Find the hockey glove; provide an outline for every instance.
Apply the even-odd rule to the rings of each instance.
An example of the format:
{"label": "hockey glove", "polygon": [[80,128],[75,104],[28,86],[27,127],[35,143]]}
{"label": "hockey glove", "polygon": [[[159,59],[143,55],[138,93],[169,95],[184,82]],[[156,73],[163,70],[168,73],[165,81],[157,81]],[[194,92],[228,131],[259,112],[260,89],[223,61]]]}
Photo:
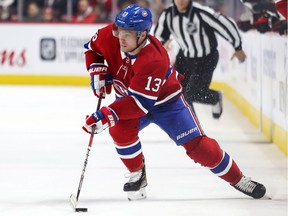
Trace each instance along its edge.
{"label": "hockey glove", "polygon": [[89,73],[91,78],[91,87],[95,96],[100,97],[105,98],[106,94],[110,94],[111,92],[112,84],[112,80],[111,76],[108,72],[108,68],[105,64],[99,63],[94,63],[90,65]]}
{"label": "hockey glove", "polygon": [[95,133],[98,134],[100,133],[107,128],[110,127],[114,126],[115,124],[118,120],[118,118],[116,114],[111,108],[107,107],[102,107],[102,108],[91,115],[89,116],[87,116],[85,124],[82,128],[84,131],[91,134],[92,130],[92,126],[95,126]]}

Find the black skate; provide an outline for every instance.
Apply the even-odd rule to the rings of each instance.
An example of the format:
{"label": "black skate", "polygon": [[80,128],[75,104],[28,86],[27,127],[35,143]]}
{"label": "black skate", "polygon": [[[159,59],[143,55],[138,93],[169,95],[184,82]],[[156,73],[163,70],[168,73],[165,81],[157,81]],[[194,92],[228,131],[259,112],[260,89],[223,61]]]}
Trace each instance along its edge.
{"label": "black skate", "polygon": [[262,198],[265,194],[266,193],[266,189],[265,186],[257,182],[251,180],[251,178],[243,176],[242,176],[241,180],[236,184],[231,186],[233,186],[236,189],[249,196],[253,197],[254,199],[258,199]]}
{"label": "black skate", "polygon": [[223,110],[223,92],[219,91],[221,92],[218,92],[219,96],[219,100],[216,104],[212,106],[212,114],[214,119],[219,119],[222,114]]}
{"label": "black skate", "polygon": [[128,192],[128,200],[134,200],[145,199],[146,197],[146,192],[145,188],[147,185],[146,173],[145,166],[142,169],[136,172],[133,172],[129,174],[130,179],[129,180],[128,182],[124,184],[123,190],[126,192]]}

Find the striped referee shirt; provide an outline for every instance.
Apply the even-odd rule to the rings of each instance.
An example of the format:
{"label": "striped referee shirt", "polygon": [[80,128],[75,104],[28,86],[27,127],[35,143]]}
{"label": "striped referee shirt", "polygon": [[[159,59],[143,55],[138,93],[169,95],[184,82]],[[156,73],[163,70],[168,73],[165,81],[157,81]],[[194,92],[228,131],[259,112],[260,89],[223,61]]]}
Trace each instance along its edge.
{"label": "striped referee shirt", "polygon": [[235,50],[242,50],[241,42],[241,38],[235,23],[232,20],[208,7],[196,3],[191,0],[185,13],[179,13],[174,3],[164,10],[160,16],[154,31],[154,35],[164,44],[170,37],[171,34],[177,42],[183,52],[185,57],[194,58],[204,57],[211,53],[217,49],[217,41],[215,33],[217,33],[231,43]]}

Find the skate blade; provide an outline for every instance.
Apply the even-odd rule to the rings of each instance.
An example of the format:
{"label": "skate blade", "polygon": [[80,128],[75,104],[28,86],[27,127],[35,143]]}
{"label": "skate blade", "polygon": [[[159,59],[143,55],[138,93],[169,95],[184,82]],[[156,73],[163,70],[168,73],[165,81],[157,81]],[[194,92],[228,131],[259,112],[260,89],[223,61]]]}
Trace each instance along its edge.
{"label": "skate blade", "polygon": [[77,200],[75,195],[73,194],[71,194],[69,201],[70,204],[73,209],[75,210],[77,205]]}
{"label": "skate blade", "polygon": [[145,188],[142,188],[138,191],[133,191],[127,192],[128,198],[129,201],[138,200],[145,199],[147,197],[146,190]]}

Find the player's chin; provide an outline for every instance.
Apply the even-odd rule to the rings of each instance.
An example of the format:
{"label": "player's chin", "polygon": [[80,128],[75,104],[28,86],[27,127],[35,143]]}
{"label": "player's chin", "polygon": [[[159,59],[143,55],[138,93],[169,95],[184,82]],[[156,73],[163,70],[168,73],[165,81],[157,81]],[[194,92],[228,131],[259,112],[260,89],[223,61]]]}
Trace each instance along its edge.
{"label": "player's chin", "polygon": [[128,52],[129,50],[127,46],[125,46],[121,45],[120,47],[122,52]]}

